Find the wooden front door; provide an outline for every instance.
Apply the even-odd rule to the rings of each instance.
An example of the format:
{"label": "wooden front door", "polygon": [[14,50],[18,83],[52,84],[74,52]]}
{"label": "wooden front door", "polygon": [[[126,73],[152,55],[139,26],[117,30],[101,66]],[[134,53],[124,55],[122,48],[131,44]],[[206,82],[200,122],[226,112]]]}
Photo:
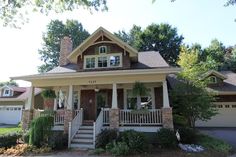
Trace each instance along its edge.
{"label": "wooden front door", "polygon": [[93,90],[81,90],[81,108],[83,108],[84,114],[84,120],[94,120],[94,121],[96,120],[95,99],[95,91]]}

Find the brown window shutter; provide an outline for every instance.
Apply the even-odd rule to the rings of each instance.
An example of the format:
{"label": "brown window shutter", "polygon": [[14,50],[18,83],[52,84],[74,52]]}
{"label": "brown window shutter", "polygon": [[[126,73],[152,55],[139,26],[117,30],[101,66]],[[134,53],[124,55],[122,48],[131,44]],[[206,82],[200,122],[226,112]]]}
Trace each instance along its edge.
{"label": "brown window shutter", "polygon": [[98,55],[99,53],[99,47],[97,45],[95,48],[95,55]]}

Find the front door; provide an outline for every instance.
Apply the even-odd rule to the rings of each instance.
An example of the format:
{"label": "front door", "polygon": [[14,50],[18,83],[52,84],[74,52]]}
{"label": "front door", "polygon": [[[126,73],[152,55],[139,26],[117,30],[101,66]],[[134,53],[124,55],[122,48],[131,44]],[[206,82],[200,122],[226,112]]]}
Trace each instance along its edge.
{"label": "front door", "polygon": [[108,106],[107,99],[107,92],[105,91],[99,91],[101,92],[97,92],[96,95],[96,118],[98,116],[101,110],[101,108],[106,108]]}
{"label": "front door", "polygon": [[84,120],[91,120],[95,121],[96,119],[95,114],[96,116],[95,103],[95,91],[93,90],[81,90],[81,108],[83,108],[84,118]]}

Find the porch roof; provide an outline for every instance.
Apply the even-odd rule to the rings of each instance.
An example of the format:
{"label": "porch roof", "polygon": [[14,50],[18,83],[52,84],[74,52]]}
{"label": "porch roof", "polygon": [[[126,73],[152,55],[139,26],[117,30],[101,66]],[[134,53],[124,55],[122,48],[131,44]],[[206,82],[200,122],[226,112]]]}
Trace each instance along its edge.
{"label": "porch roof", "polygon": [[70,78],[81,78],[92,77],[96,77],[101,76],[99,77],[112,76],[123,76],[136,75],[143,74],[141,75],[150,74],[167,74],[176,73],[180,72],[181,69],[180,68],[172,67],[160,67],[162,68],[146,69],[133,69],[123,70],[105,71],[95,71],[79,72],[73,71],[69,72],[51,73],[47,73],[31,75],[21,76],[15,77],[11,77],[11,79],[17,80],[21,80],[30,81],[42,79],[51,79]]}

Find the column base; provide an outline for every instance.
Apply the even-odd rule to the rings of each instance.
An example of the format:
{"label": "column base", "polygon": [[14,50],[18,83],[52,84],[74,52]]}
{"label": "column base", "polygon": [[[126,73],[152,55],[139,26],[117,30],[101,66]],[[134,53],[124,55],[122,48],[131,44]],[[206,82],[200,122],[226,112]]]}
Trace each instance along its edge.
{"label": "column base", "polygon": [[118,129],[119,127],[119,109],[110,109],[109,114],[110,128],[111,129]]}
{"label": "column base", "polygon": [[162,120],[163,128],[174,129],[173,123],[172,108],[162,108]]}
{"label": "column base", "polygon": [[25,131],[29,129],[31,121],[32,121],[33,117],[33,115],[34,111],[32,110],[23,110],[22,113],[22,127],[23,131]]}
{"label": "column base", "polygon": [[69,122],[72,122],[73,118],[73,111],[71,110],[65,110],[64,121],[64,133],[68,133],[69,126]]}

